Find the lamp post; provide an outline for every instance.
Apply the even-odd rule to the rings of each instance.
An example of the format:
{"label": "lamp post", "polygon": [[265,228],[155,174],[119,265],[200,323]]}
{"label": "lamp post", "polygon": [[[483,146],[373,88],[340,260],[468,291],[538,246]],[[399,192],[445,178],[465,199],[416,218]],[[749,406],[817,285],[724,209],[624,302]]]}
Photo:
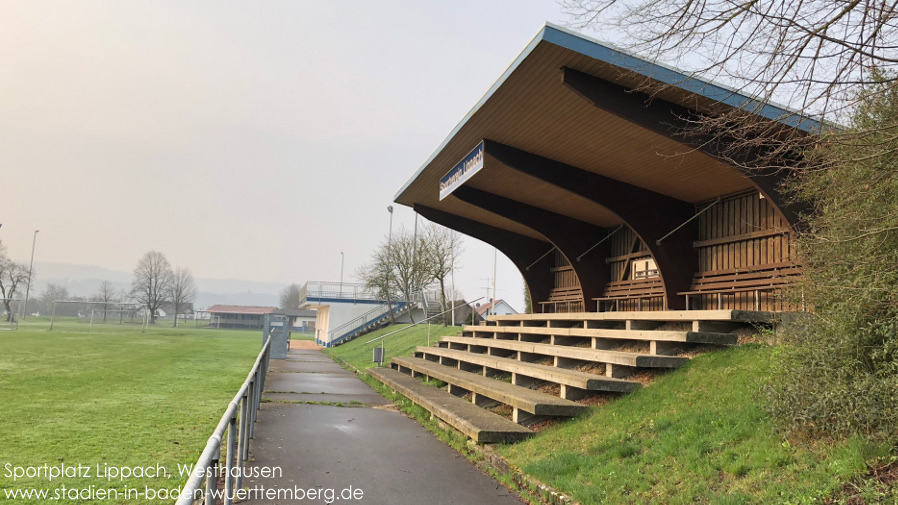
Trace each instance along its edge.
{"label": "lamp post", "polygon": [[390,215],[389,235],[388,236],[388,247],[392,246],[391,245],[392,230],[393,208],[392,206],[388,206],[387,209]]}
{"label": "lamp post", "polygon": [[344,258],[345,260],[344,252],[340,251],[341,256],[341,260],[340,281],[340,291],[342,297],[343,272],[344,270]]}
{"label": "lamp post", "polygon": [[492,272],[492,295],[490,311],[492,315],[495,315],[496,291],[496,266],[497,252],[497,248],[494,247],[493,263]]}
{"label": "lamp post", "polygon": [[35,230],[33,236],[33,240],[31,256],[29,271],[28,282],[26,286],[26,293],[23,308],[22,320],[24,321],[26,319],[27,309],[27,305],[30,289],[30,285],[32,277],[34,255],[36,242],[36,237],[39,230]]}
{"label": "lamp post", "polygon": [[[387,257],[389,261],[392,250],[392,229],[393,207],[388,205],[387,209],[390,215],[390,219],[388,239],[388,252]],[[393,313],[391,301],[389,291],[389,284],[391,279],[388,277],[385,292],[387,300],[388,309],[390,314],[391,322],[393,324],[395,324],[395,317]],[[393,266],[387,265],[391,268]],[[391,275],[388,272],[388,276]]]}

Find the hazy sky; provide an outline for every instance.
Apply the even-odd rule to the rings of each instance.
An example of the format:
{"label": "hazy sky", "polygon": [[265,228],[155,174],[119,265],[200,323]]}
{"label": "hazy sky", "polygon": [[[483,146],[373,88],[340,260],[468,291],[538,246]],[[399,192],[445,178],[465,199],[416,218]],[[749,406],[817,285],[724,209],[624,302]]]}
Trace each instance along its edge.
{"label": "hazy sky", "polygon": [[[392,197],[547,21],[564,23],[565,17],[554,0],[474,1],[312,1],[219,2],[104,1],[57,2],[2,0],[0,12],[0,237],[14,259],[28,259],[33,229],[39,229],[36,260],[95,265],[129,272],[143,253],[154,249],[164,252],[172,263],[191,268],[196,276],[288,283],[339,279],[341,250],[346,253],[345,278],[348,282],[387,233]],[[469,299],[482,295],[492,267],[492,248],[466,236],[456,283]],[[521,310],[522,282],[519,272],[500,254],[497,294]],[[395,204],[394,229],[413,226],[413,211]]]}

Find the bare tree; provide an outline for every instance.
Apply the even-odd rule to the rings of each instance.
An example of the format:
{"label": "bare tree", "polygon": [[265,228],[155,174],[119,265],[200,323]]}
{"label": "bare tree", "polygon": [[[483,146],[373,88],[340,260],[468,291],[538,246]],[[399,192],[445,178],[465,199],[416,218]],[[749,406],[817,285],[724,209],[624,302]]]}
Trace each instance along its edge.
{"label": "bare tree", "polygon": [[430,224],[424,227],[423,235],[423,245],[418,252],[423,262],[423,267],[428,269],[431,277],[439,283],[441,295],[441,313],[445,314],[442,318],[444,326],[449,325],[445,316],[447,310],[446,281],[451,274],[455,260],[461,252],[461,239],[459,235],[447,228],[434,224]]}
{"label": "bare tree", "polygon": [[20,288],[29,281],[29,270],[28,265],[10,260],[10,259],[4,256],[0,256],[0,295],[2,295],[7,321],[12,321],[14,317],[11,304],[13,299]]}
{"label": "bare tree", "polygon": [[151,323],[155,324],[157,312],[162,305],[170,300],[172,276],[172,270],[168,261],[162,253],[155,251],[149,251],[139,261],[133,272],[132,287],[132,294],[136,300],[147,308]]}
{"label": "bare tree", "polygon": [[51,312],[55,301],[60,300],[67,300],[70,298],[70,294],[67,288],[61,285],[49,283],[47,285],[38,298],[41,310],[45,312]]}
{"label": "bare tree", "polygon": [[370,291],[379,299],[387,300],[391,324],[395,324],[395,315],[392,309],[392,299],[391,294],[398,292],[393,281],[392,270],[390,266],[387,250],[387,245],[385,244],[375,250],[371,263],[358,269],[356,275],[365,285],[366,289]]}
{"label": "bare tree", "polygon": [[[422,236],[417,238],[402,226],[398,232],[393,234],[392,241],[386,245],[386,259],[390,269],[391,280],[408,305],[410,305],[415,294],[421,292],[424,287],[434,279],[432,270],[428,265],[427,245]],[[409,314],[410,320],[414,325],[414,320],[411,310]]]}
{"label": "bare tree", "polygon": [[189,269],[178,267],[172,273],[170,282],[168,299],[174,310],[174,327],[178,326],[178,318],[186,306],[194,302],[196,295],[196,287],[194,279]]}
{"label": "bare tree", "polygon": [[103,317],[104,324],[107,320],[107,312],[109,304],[116,302],[118,297],[118,292],[112,282],[107,280],[102,280],[98,286],[93,298],[98,302],[102,303]]}
{"label": "bare tree", "polygon": [[[873,92],[887,93],[890,86],[870,86],[898,83],[898,14],[895,3],[861,0],[844,3],[816,0],[745,2],[738,0],[714,0],[707,2],[681,2],[674,0],[561,0],[562,7],[571,15],[572,27],[622,35],[620,41],[635,52],[682,66],[699,75],[723,81],[760,101],[749,101],[727,113],[706,110],[698,117],[688,118],[687,134],[726,140],[722,157],[747,169],[788,167],[797,171],[812,171],[827,168],[823,160],[805,156],[822,145],[878,147],[873,156],[886,157],[898,152],[898,119],[868,128],[845,129],[829,126],[835,123],[848,124],[855,108]],[[819,135],[804,135],[756,113],[765,101],[778,101],[825,121]],[[653,94],[663,92],[665,86],[647,79],[643,89]]]}
{"label": "bare tree", "polygon": [[301,292],[301,288],[298,284],[293,283],[283,289],[280,294],[280,309],[295,309],[299,307]]}
{"label": "bare tree", "polygon": [[696,71],[725,79],[750,93],[765,99],[780,97],[802,110],[813,108],[819,113],[833,112],[834,100],[850,97],[843,93],[845,89],[871,78],[873,71],[886,72],[898,70],[898,11],[895,4],[871,0],[859,0],[845,3],[816,0],[749,2],[737,0],[714,0],[706,2],[682,2],[674,0],[561,0],[562,6],[572,18],[572,26],[623,34],[625,44],[640,53],[688,64]]}

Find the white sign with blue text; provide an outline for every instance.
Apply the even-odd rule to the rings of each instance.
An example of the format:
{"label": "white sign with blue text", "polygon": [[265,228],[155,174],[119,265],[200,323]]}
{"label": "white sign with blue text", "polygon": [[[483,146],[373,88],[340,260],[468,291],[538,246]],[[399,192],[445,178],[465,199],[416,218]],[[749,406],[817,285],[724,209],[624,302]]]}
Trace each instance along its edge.
{"label": "white sign with blue text", "polygon": [[484,144],[482,140],[477,146],[454,167],[440,179],[440,200],[442,200],[450,194],[476,173],[484,167]]}

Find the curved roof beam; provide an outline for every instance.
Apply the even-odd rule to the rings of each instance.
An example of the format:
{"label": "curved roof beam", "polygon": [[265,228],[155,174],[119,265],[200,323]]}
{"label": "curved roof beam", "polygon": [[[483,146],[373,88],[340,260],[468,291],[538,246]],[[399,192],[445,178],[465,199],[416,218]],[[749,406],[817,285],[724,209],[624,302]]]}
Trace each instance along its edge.
{"label": "curved roof beam", "polygon": [[[533,302],[547,300],[553,285],[553,280],[548,271],[553,266],[552,255],[546,255],[552,245],[546,242],[484,224],[456,215],[414,203],[413,209],[428,220],[473,237],[494,246],[509,258],[519,270],[525,281]],[[532,312],[541,312],[542,306],[537,303],[532,303]],[[528,269],[532,263],[534,268]]]}
{"label": "curved roof beam", "polygon": [[595,248],[583,257],[583,261],[577,261],[577,257],[585,252],[593,245],[608,235],[605,229],[569,217],[470,187],[462,186],[453,191],[453,196],[465,202],[524,225],[542,234],[567,258],[579,280],[581,289],[584,309],[589,311],[595,305],[591,300],[602,296],[610,275],[605,261],[606,256],[601,248]]}
{"label": "curved roof beam", "polygon": [[656,263],[663,283],[666,296],[666,309],[685,309],[685,299],[675,293],[688,290],[691,285],[692,277],[698,266],[697,254],[693,247],[696,233],[694,227],[684,227],[663,240],[660,244],[656,242],[694,215],[694,205],[674,198],[543,157],[493,141],[484,140],[484,148],[486,153],[511,168],[590,200],[608,209],[621,218],[647,246]]}
{"label": "curved roof beam", "polygon": [[741,170],[738,165],[748,165],[760,151],[757,147],[751,152],[736,153],[732,156],[722,156],[726,145],[735,140],[695,131],[691,127],[701,116],[689,108],[656,98],[646,94],[567,67],[562,67],[562,81],[564,85],[600,109],[646,129],[722,161],[747,178],[774,206],[793,228],[797,225],[799,215],[804,208],[801,204],[791,203],[781,196],[778,187],[784,177],[782,168],[769,168],[753,170]]}

